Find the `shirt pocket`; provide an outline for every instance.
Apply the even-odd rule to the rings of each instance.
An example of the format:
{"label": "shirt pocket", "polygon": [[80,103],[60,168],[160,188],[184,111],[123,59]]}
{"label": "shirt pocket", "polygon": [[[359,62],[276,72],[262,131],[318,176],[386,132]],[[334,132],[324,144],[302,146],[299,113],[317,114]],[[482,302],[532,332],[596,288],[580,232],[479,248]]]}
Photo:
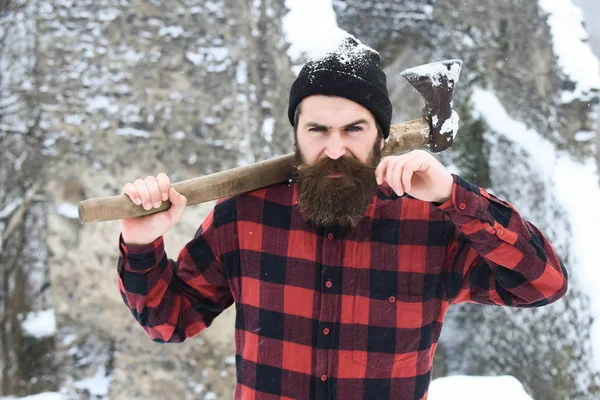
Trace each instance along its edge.
{"label": "shirt pocket", "polygon": [[357,286],[354,300],[354,321],[352,357],[355,362],[366,366],[367,371],[394,372],[394,376],[414,376],[420,350],[428,350],[419,348],[426,344],[421,342],[423,319],[423,296],[408,295],[390,291],[374,291]]}

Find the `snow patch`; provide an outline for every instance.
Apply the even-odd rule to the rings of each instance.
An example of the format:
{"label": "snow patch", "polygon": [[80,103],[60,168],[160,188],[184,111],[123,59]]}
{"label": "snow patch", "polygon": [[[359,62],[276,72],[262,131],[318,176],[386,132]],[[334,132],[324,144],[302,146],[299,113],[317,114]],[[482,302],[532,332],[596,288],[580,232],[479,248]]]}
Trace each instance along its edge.
{"label": "snow patch", "polygon": [[600,90],[600,62],[594,55],[588,43],[589,37],[583,25],[583,14],[580,8],[574,5],[571,0],[539,0],[540,7],[549,14],[548,21],[552,34],[553,48],[558,58],[559,65],[563,72],[577,85],[574,91],[563,93],[562,100],[565,104],[577,98],[587,98],[592,91]]}
{"label": "snow patch", "polygon": [[78,208],[77,204],[69,203],[60,203],[57,209],[58,214],[70,219],[79,219]]}
{"label": "snow patch", "polygon": [[461,69],[461,65],[458,63],[452,63],[449,70],[446,65],[438,62],[427,64],[408,69],[402,74],[405,75],[427,76],[434,86],[441,86],[444,77],[447,82],[448,87],[452,88],[459,80]]}
{"label": "snow patch", "polygon": [[64,117],[64,121],[69,124],[75,125],[79,125],[83,122],[84,118],[80,115],[75,114],[73,115],[67,115]]}
{"label": "snow patch", "polygon": [[271,117],[267,117],[263,122],[262,129],[263,136],[268,143],[272,142],[275,124],[275,119]]}
{"label": "snow patch", "polygon": [[185,132],[181,131],[177,131],[171,135],[171,138],[176,140],[180,140],[184,139],[186,135]]}
{"label": "snow patch", "polygon": [[575,140],[579,142],[584,142],[589,141],[595,138],[596,136],[596,132],[592,131],[580,131],[575,134]]}
{"label": "snow patch", "polygon": [[165,36],[169,36],[173,38],[177,38],[185,33],[184,29],[178,26],[168,26],[170,27],[165,27],[160,29],[158,34],[162,37]]}
{"label": "snow patch", "polygon": [[204,53],[205,59],[207,63],[207,70],[210,72],[222,72],[226,70],[230,63],[230,59],[228,49],[224,47],[213,47],[211,48],[204,49]]}
{"label": "snow patch", "polygon": [[210,47],[208,48],[200,48],[198,53],[190,51],[186,52],[186,58],[196,66],[204,65],[207,71],[215,73],[223,72],[231,65],[231,60],[228,49],[224,47]]}
{"label": "snow patch", "polygon": [[195,394],[199,394],[203,392],[204,390],[204,385],[201,383],[193,384],[192,382],[192,390],[193,390]]}
{"label": "snow patch", "polygon": [[125,136],[131,136],[144,138],[148,138],[152,135],[147,131],[140,130],[133,128],[120,128],[115,131],[116,135]]}
{"label": "snow patch", "polygon": [[91,396],[95,396],[102,397],[107,395],[109,390],[110,384],[113,380],[112,376],[106,374],[106,371],[104,367],[100,367],[94,376],[78,381],[74,383],[74,387],[80,390],[87,390]]}
{"label": "snow patch", "polygon": [[452,138],[454,139],[455,138],[458,131],[459,125],[459,121],[460,119],[458,114],[454,111],[452,111],[451,117],[447,119],[442,125],[440,129],[441,134],[452,133]]}
{"label": "snow patch", "polygon": [[136,50],[131,49],[127,49],[123,54],[122,52],[122,60],[126,62],[128,66],[133,66],[139,62],[144,57],[144,53],[135,51]]}
{"label": "snow patch", "polygon": [[216,125],[220,123],[222,121],[218,118],[214,117],[207,117],[202,120],[208,125]]}
{"label": "snow patch", "polygon": [[239,62],[239,63],[236,70],[236,80],[239,85],[243,85],[247,83],[247,74],[248,76],[247,67],[247,63],[243,60]]}
{"label": "snow patch", "polygon": [[430,386],[428,400],[479,400],[483,398],[487,400],[534,400],[525,391],[521,383],[515,378],[511,376],[486,377],[470,376],[450,376],[433,380]]}
{"label": "snow patch", "polygon": [[212,1],[207,1],[204,3],[204,7],[205,7],[207,11],[214,13],[222,12],[223,10],[223,6],[221,3],[217,3]]}
{"label": "snow patch", "polygon": [[120,13],[120,11],[114,8],[108,8],[104,9],[100,9],[98,12],[97,16],[99,20],[104,22],[108,22],[112,21],[118,17]]}
{"label": "snow patch", "polygon": [[36,312],[28,313],[24,320],[21,323],[21,327],[26,335],[40,339],[53,336],[56,332],[56,323],[55,314],[53,309],[49,309]]}
{"label": "snow patch", "polygon": [[87,108],[88,113],[94,113],[98,111],[104,110],[111,114],[116,114],[119,110],[119,106],[111,104],[109,98],[105,96],[96,96],[88,101]]}
{"label": "snow patch", "polygon": [[193,64],[197,66],[201,65],[203,58],[204,57],[200,54],[191,52],[186,52],[186,59],[193,63]]}
{"label": "snow patch", "polygon": [[282,23],[283,30],[287,41],[290,45],[287,52],[293,63],[302,62],[302,57],[313,58],[321,58],[339,45],[340,41],[351,35],[338,27],[331,0],[286,0],[285,5],[290,10],[284,17]]}
{"label": "snow patch", "polygon": [[524,123],[515,120],[510,117],[507,112],[494,93],[486,90],[475,88],[473,94],[473,101],[475,105],[475,115],[479,114],[483,117],[493,130],[504,135],[510,140],[521,145],[524,149],[530,153],[530,157],[535,165],[540,166],[540,174],[548,179],[551,177],[551,171],[555,169],[556,152],[553,144],[544,138],[536,131],[528,128]]}

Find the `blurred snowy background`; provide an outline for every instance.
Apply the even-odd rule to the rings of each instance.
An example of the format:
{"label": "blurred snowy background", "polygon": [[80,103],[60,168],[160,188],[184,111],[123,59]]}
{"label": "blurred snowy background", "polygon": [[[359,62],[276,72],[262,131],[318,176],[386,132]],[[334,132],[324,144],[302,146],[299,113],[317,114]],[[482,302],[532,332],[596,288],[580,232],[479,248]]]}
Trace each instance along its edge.
{"label": "blurred snowy background", "polygon": [[[118,222],[82,225],[77,220],[77,201],[118,194],[125,182],[163,171],[177,181],[292,152],[292,132],[286,118],[288,89],[305,58],[325,47],[338,29],[346,30],[381,53],[394,108],[394,124],[420,116],[421,100],[398,75],[404,68],[454,57],[465,61],[454,102],[462,122],[455,146],[439,156],[450,169],[512,203],[550,238],[570,272],[570,291],[564,299],[548,307],[526,310],[465,305],[450,311],[436,356],[430,399],[600,399],[600,263],[595,252],[600,245],[596,230],[600,223],[600,111],[600,0],[163,0],[0,0],[0,399],[25,398],[29,400],[102,399],[231,399],[235,378],[232,310],[228,310],[203,334],[181,345],[158,345],[149,340],[126,310],[116,288]],[[183,221],[166,236],[167,253],[172,257],[190,240],[212,204],[189,207]]]}

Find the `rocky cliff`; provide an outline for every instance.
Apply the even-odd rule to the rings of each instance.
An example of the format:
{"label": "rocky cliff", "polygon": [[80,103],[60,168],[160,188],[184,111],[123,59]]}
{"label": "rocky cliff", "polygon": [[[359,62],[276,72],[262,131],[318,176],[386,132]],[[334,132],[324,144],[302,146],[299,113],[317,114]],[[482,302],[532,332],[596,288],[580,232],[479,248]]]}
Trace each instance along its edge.
{"label": "rocky cliff", "polygon": [[[76,219],[76,203],[81,199],[118,194],[125,182],[165,171],[175,182],[291,151],[291,130],[286,118],[287,97],[293,74],[281,22],[287,11],[283,0],[232,1],[170,0],[20,0],[0,2],[0,147],[7,150],[0,161],[0,274],[0,365],[2,370],[0,396],[60,390],[65,398],[156,399],[230,399],[235,381],[232,309],[225,312],[209,330],[181,345],[158,345],[147,338],[125,308],[116,288],[118,222],[82,225]],[[444,58],[462,58],[465,64],[455,101],[463,122],[457,147],[440,157],[456,171],[513,203],[541,228],[556,245],[568,268],[572,259],[568,238],[572,225],[544,179],[531,164],[533,155],[493,128],[477,110],[477,88],[493,91],[511,116],[540,133],[556,147],[582,160],[598,156],[592,139],[581,140],[580,132],[598,131],[593,119],[598,93],[586,92],[564,99],[577,86],[558,68],[546,15],[537,2],[507,1],[377,1],[335,0],[334,4],[339,25],[382,53],[397,122],[420,115],[420,100],[398,76],[404,68]],[[588,300],[575,284],[566,299],[553,306],[532,310],[468,306],[457,307],[448,319],[436,361],[435,373],[514,374],[537,399],[592,399],[600,395],[600,377],[591,369]],[[187,208],[183,221],[165,237],[167,252],[173,258],[194,233],[212,204]],[[42,334],[22,323],[44,310],[52,310],[57,329]]]}

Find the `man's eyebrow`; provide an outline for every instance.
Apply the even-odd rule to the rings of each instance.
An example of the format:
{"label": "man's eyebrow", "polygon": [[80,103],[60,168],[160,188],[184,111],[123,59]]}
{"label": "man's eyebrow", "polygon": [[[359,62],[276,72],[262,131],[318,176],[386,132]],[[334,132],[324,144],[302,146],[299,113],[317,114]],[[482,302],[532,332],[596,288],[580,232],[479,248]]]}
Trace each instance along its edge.
{"label": "man's eyebrow", "polygon": [[355,121],[351,123],[345,125],[344,127],[347,128],[347,127],[363,124],[369,125],[369,121],[365,119],[361,119],[356,121]]}
{"label": "man's eyebrow", "polygon": [[304,126],[309,127],[324,127],[329,129],[331,127],[326,126],[326,125],[315,122],[308,122],[304,124]]}
{"label": "man's eyebrow", "polygon": [[[352,126],[363,124],[369,124],[369,121],[365,119],[360,119],[343,126],[345,128]],[[310,127],[323,127],[329,129],[332,127],[319,123],[315,122],[306,122],[303,126]]]}

